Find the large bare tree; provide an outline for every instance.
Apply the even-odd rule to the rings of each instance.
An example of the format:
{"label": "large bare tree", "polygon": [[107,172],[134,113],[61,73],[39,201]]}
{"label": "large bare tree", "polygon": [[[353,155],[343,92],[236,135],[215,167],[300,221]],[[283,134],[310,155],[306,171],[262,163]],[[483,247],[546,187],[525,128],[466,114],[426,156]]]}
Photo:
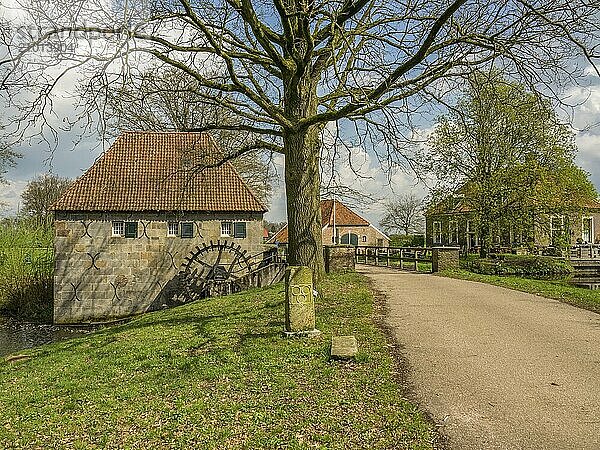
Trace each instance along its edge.
{"label": "large bare tree", "polygon": [[[318,278],[323,271],[319,198],[321,132],[328,122],[335,122],[353,148],[370,145],[386,167],[402,163],[407,155],[404,143],[412,138],[411,124],[434,102],[444,102],[445,94],[452,93],[453,83],[474,68],[496,64],[530,86],[545,86],[547,94],[581,75],[588,64],[595,65],[599,34],[599,0],[270,0],[17,0],[34,28],[29,40],[8,28],[3,34],[9,54],[1,63],[3,92],[14,110],[27,117],[29,127],[37,131],[41,125],[50,126],[51,91],[74,72],[85,88],[82,116],[92,121],[98,117],[91,108],[104,104],[100,100],[108,85],[125,84],[142,75],[149,64],[172,68],[196,79],[207,102],[229,110],[237,117],[236,129],[249,132],[249,139],[227,158],[260,148],[284,154],[289,230],[289,263],[312,266]],[[232,125],[215,123],[201,129],[230,129]]]}
{"label": "large bare tree", "polygon": [[[229,109],[205,100],[206,90],[194,78],[179,70],[171,68],[164,69],[156,68],[148,70],[125,85],[117,84],[108,86],[100,100],[104,103],[101,108],[105,113],[106,120],[99,123],[105,133],[110,136],[116,136],[123,130],[174,131],[185,131],[209,127],[216,122],[228,128],[213,130],[217,143],[226,156],[234,153],[248,141],[257,138],[247,131],[235,129],[238,121],[234,113]],[[257,149],[240,155],[232,161],[235,168],[246,182],[267,206],[269,203],[273,184],[276,180],[276,172],[268,152]]]}
{"label": "large bare tree", "polygon": [[401,232],[407,236],[412,233],[423,233],[425,221],[424,218],[424,202],[422,198],[418,197],[413,193],[401,195],[395,199],[386,203],[386,212],[380,223],[386,232]]}

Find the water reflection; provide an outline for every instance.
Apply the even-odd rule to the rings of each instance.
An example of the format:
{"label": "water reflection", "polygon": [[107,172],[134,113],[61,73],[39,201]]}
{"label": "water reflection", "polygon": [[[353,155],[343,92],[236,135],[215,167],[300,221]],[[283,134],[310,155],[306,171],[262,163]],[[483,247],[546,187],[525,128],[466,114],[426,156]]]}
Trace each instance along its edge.
{"label": "water reflection", "polygon": [[24,349],[30,348],[49,343],[56,342],[76,337],[82,336],[91,332],[96,328],[65,327],[50,325],[44,325],[24,323],[0,316],[0,357],[17,353]]}

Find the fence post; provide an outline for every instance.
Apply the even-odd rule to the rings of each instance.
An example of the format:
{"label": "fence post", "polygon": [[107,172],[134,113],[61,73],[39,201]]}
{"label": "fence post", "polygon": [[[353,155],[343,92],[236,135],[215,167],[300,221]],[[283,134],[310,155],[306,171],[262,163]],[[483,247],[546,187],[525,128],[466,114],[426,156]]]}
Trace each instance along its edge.
{"label": "fence post", "polygon": [[432,247],[432,272],[437,272],[445,270],[458,269],[459,267],[459,247]]}

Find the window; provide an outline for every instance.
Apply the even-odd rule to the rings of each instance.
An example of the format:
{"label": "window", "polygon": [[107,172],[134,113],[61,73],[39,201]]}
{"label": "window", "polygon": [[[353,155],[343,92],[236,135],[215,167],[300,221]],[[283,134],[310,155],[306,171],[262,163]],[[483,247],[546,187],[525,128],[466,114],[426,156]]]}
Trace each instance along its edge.
{"label": "window", "polygon": [[221,236],[231,236],[232,222],[221,222]]}
{"label": "window", "polygon": [[593,232],[593,218],[591,217],[583,217],[582,220],[582,241],[586,243],[593,243],[594,239]]}
{"label": "window", "polygon": [[124,222],[120,221],[116,221],[112,222],[112,235],[115,236],[123,236],[124,234]]}
{"label": "window", "polygon": [[560,245],[559,240],[563,236],[564,228],[564,217],[560,215],[556,216],[552,216],[550,219],[550,235],[551,245],[556,246]]}
{"label": "window", "polygon": [[232,237],[239,238],[246,238],[247,233],[246,232],[246,222],[235,222],[234,225],[234,236]]}
{"label": "window", "polygon": [[368,236],[364,235],[362,237],[362,242],[365,243],[367,242],[367,237]]}
{"label": "window", "polygon": [[172,222],[172,221],[167,223],[167,236],[178,236],[179,234],[179,223],[177,222]]}
{"label": "window", "polygon": [[347,233],[341,236],[341,244],[346,245],[351,245],[355,246],[358,245],[358,235],[353,233]]}
{"label": "window", "polygon": [[192,222],[182,222],[180,225],[180,234],[181,238],[193,238],[194,234],[194,223]]}
{"label": "window", "polygon": [[138,223],[136,222],[125,222],[125,230],[124,234],[126,238],[136,238],[138,237],[137,233],[138,227]]}
{"label": "window", "polygon": [[436,244],[440,244],[442,241],[441,222],[433,222],[433,243]]}
{"label": "window", "polygon": [[452,222],[449,222],[449,238],[450,236],[449,243],[452,244],[458,244],[458,222],[454,221],[450,221]]}

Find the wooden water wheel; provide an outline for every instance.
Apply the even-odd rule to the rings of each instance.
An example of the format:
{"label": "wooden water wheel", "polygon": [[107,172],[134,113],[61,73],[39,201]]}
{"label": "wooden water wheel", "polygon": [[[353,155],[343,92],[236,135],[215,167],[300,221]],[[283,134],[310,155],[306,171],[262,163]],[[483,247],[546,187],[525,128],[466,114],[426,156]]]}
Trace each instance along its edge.
{"label": "wooden water wheel", "polygon": [[190,301],[211,296],[224,295],[242,290],[243,286],[239,282],[240,278],[252,271],[252,265],[246,250],[242,250],[241,246],[232,242],[210,241],[209,245],[205,243],[195,248],[185,259],[181,272],[186,300]]}

